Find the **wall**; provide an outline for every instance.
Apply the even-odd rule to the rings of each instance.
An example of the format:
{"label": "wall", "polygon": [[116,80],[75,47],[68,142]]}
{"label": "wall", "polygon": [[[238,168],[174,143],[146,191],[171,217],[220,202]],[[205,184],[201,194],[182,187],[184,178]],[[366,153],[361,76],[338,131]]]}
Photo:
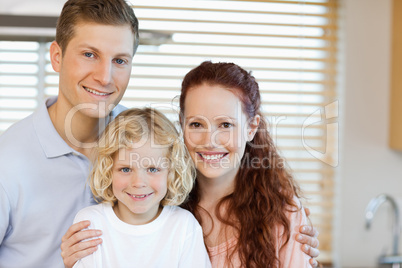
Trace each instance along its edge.
{"label": "wall", "polygon": [[371,230],[365,230],[364,212],[369,200],[381,193],[387,193],[402,200],[402,152],[391,151],[388,147],[388,141],[390,77],[391,19],[392,4],[391,0],[342,0],[341,5],[341,25],[340,46],[341,57],[340,70],[342,78],[340,84],[341,98],[341,106],[340,133],[341,138],[340,153],[340,163],[337,169],[339,184],[338,214],[336,219],[337,227],[335,237],[335,243],[337,267],[375,267],[380,253],[387,248],[389,253],[391,248],[391,239],[392,217],[389,204],[382,206],[375,216]]}

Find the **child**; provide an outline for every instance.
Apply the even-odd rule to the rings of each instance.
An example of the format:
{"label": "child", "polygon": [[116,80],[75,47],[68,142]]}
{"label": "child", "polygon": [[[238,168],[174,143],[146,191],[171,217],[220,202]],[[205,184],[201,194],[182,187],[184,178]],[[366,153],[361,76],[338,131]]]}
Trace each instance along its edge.
{"label": "child", "polygon": [[96,157],[90,176],[90,187],[95,198],[100,204],[85,208],[78,212],[74,221],[91,220],[90,229],[101,229],[103,242],[96,252],[78,261],[73,267],[211,267],[203,240],[202,229],[191,213],[176,206],[184,202],[192,188],[194,180],[194,167],[190,157],[173,124],[162,113],[150,108],[132,109],[122,112],[106,128],[99,141]]}

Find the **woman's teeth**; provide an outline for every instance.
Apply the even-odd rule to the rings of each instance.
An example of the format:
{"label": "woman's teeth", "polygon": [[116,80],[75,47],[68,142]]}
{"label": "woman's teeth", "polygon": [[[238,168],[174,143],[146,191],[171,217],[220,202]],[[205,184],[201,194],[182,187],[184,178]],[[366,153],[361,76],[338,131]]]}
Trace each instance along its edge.
{"label": "woman's teeth", "polygon": [[93,94],[101,96],[105,96],[111,94],[109,93],[103,93],[90,89],[86,87],[84,87],[85,90]]}
{"label": "woman's teeth", "polygon": [[202,157],[203,158],[207,160],[215,160],[220,159],[226,154],[220,154],[208,155],[200,154]]}

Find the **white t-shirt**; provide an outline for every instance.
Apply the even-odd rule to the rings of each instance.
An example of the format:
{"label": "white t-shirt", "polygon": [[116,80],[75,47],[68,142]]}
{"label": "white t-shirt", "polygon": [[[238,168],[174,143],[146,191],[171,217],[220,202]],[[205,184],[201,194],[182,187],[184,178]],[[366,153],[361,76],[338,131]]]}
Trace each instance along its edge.
{"label": "white t-shirt", "polygon": [[159,216],[153,221],[144,225],[130,225],[120,220],[115,214],[112,207],[109,203],[103,203],[85,208],[78,212],[74,220],[74,223],[84,220],[90,220],[91,224],[88,228],[102,230],[102,236],[103,242],[94,253],[82,259],[75,264],[73,268],[84,267],[89,267],[93,268],[104,267],[126,267],[157,268],[161,267],[165,268],[176,267],[188,268],[203,267],[211,267],[210,261],[204,244],[202,230],[200,225],[191,213],[181,208],[174,206],[165,206]]}

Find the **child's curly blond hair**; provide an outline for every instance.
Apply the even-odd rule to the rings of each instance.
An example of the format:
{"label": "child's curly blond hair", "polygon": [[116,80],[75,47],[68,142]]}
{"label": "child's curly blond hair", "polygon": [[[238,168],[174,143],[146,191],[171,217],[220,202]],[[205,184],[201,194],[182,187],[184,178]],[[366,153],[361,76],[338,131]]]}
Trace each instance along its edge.
{"label": "child's curly blond hair", "polygon": [[120,149],[125,148],[129,148],[136,142],[144,138],[151,139],[154,144],[166,146],[168,148],[169,170],[167,186],[167,193],[160,205],[180,205],[186,200],[193,186],[195,177],[195,168],[190,156],[178,132],[173,123],[160,112],[151,108],[144,108],[142,109],[134,108],[125,111],[120,114],[111,122],[110,122],[101,136],[95,151],[95,155],[92,169],[89,176],[91,189],[95,199],[98,202],[109,202],[113,205],[117,200],[112,191],[112,175],[113,159]]}

